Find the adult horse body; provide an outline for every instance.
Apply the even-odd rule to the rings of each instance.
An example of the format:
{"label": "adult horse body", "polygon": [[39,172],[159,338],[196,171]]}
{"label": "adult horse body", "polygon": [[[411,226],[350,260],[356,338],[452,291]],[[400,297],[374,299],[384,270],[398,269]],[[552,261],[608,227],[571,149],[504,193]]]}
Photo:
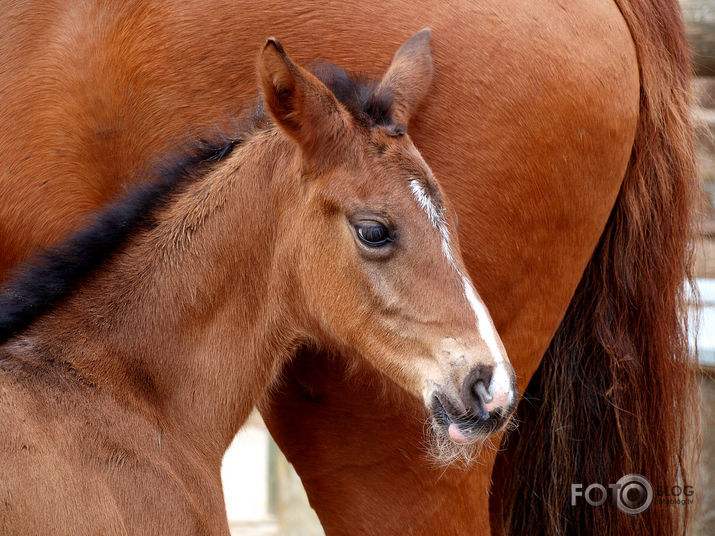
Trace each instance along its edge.
{"label": "adult horse body", "polygon": [[[694,180],[687,105],[688,65],[677,2],[641,0],[519,3],[491,0],[443,3],[437,11],[426,1],[316,3],[312,6],[256,2],[162,2],[17,2],[0,13],[0,48],[4,55],[0,87],[0,252],[3,271],[13,266],[37,245],[55,242],[80,225],[86,213],[110,199],[172,144],[216,126],[229,130],[232,113],[253,96],[252,53],[267,33],[285,36],[286,45],[310,58],[323,58],[360,71],[387,64],[393,48],[420,26],[433,27],[436,87],[409,131],[456,206],[464,260],[491,312],[516,371],[521,393],[538,370],[527,393],[534,405],[521,404],[522,426],[499,456],[491,503],[492,530],[516,533],[676,534],[688,512],[672,507],[654,507],[639,516],[625,516],[608,507],[570,506],[570,484],[613,483],[626,473],[638,472],[665,486],[687,472],[687,431],[695,406],[682,322],[682,280],[686,276],[691,202]],[[272,432],[300,475],[328,534],[464,534],[481,532],[489,521],[488,493],[496,452],[488,451],[468,470],[434,468],[422,450],[422,420],[412,418],[416,402],[391,385],[376,385],[374,370],[357,359],[348,378],[336,360],[305,354],[286,371],[286,384],[262,409]]]}

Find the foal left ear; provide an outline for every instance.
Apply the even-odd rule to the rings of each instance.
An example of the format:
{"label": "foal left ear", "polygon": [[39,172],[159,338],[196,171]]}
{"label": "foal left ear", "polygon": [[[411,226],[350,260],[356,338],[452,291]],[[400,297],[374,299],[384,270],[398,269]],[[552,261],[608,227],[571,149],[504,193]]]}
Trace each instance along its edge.
{"label": "foal left ear", "polygon": [[308,71],[293,63],[277,39],[269,37],[259,56],[258,70],[266,103],[276,123],[280,127],[297,142],[308,156],[313,156],[322,150],[329,150],[335,147],[339,141],[346,126],[344,116],[341,112],[341,106],[331,91],[324,84]]}
{"label": "foal left ear", "polygon": [[414,113],[420,102],[427,93],[431,85],[433,77],[433,61],[430,49],[431,29],[425,28],[417,33],[404,43],[395,54],[391,64],[378,87],[378,92],[391,92],[394,98],[391,110],[392,120],[406,128],[410,118]]}

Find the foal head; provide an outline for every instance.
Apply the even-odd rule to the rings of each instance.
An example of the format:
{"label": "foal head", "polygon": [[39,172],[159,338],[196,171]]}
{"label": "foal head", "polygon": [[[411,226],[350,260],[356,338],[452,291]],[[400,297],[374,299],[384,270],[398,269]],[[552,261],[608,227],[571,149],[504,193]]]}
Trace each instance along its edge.
{"label": "foal head", "polygon": [[430,31],[424,29],[400,47],[382,80],[371,86],[360,85],[337,68],[323,67],[324,82],[291,61],[277,41],[270,39],[259,56],[259,73],[267,107],[280,129],[298,146],[301,200],[289,216],[293,246],[298,250],[295,273],[311,335],[322,346],[345,351],[354,350],[416,397],[420,397],[431,413],[433,425],[440,437],[467,444],[505,425],[516,403],[514,374],[492,320],[467,274],[460,253],[453,209],[435,177],[406,133],[407,122],[432,82],[432,61],[429,48]]}

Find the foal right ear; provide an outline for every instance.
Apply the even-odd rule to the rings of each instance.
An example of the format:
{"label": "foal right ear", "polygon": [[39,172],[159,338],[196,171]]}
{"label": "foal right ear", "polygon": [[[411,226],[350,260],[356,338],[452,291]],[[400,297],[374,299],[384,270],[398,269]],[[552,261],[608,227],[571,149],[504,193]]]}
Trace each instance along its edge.
{"label": "foal right ear", "polygon": [[258,70],[266,103],[275,123],[298,143],[307,155],[312,157],[322,150],[330,150],[337,145],[346,129],[345,116],[341,106],[331,91],[311,73],[292,62],[277,39],[269,37],[259,56]]}
{"label": "foal right ear", "polygon": [[406,41],[394,55],[393,60],[378,87],[377,92],[388,91],[394,95],[394,99],[391,112],[392,120],[405,128],[420,102],[427,94],[432,83],[434,67],[430,49],[431,29],[425,28]]}

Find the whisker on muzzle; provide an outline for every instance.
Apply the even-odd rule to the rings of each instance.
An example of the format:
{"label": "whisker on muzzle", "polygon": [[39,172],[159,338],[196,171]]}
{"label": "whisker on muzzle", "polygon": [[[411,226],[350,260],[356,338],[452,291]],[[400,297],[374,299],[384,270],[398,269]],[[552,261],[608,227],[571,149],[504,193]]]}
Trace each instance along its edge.
{"label": "whisker on muzzle", "polygon": [[[466,444],[458,444],[451,440],[442,424],[436,421],[431,415],[425,422],[423,429],[424,447],[430,462],[436,467],[447,468],[455,467],[463,469],[475,463],[484,464],[479,459],[486,448],[496,452],[500,450],[501,439],[503,435],[499,433],[480,436],[470,443]],[[518,420],[513,416],[502,426],[502,431],[507,434],[514,430],[518,427]]]}

